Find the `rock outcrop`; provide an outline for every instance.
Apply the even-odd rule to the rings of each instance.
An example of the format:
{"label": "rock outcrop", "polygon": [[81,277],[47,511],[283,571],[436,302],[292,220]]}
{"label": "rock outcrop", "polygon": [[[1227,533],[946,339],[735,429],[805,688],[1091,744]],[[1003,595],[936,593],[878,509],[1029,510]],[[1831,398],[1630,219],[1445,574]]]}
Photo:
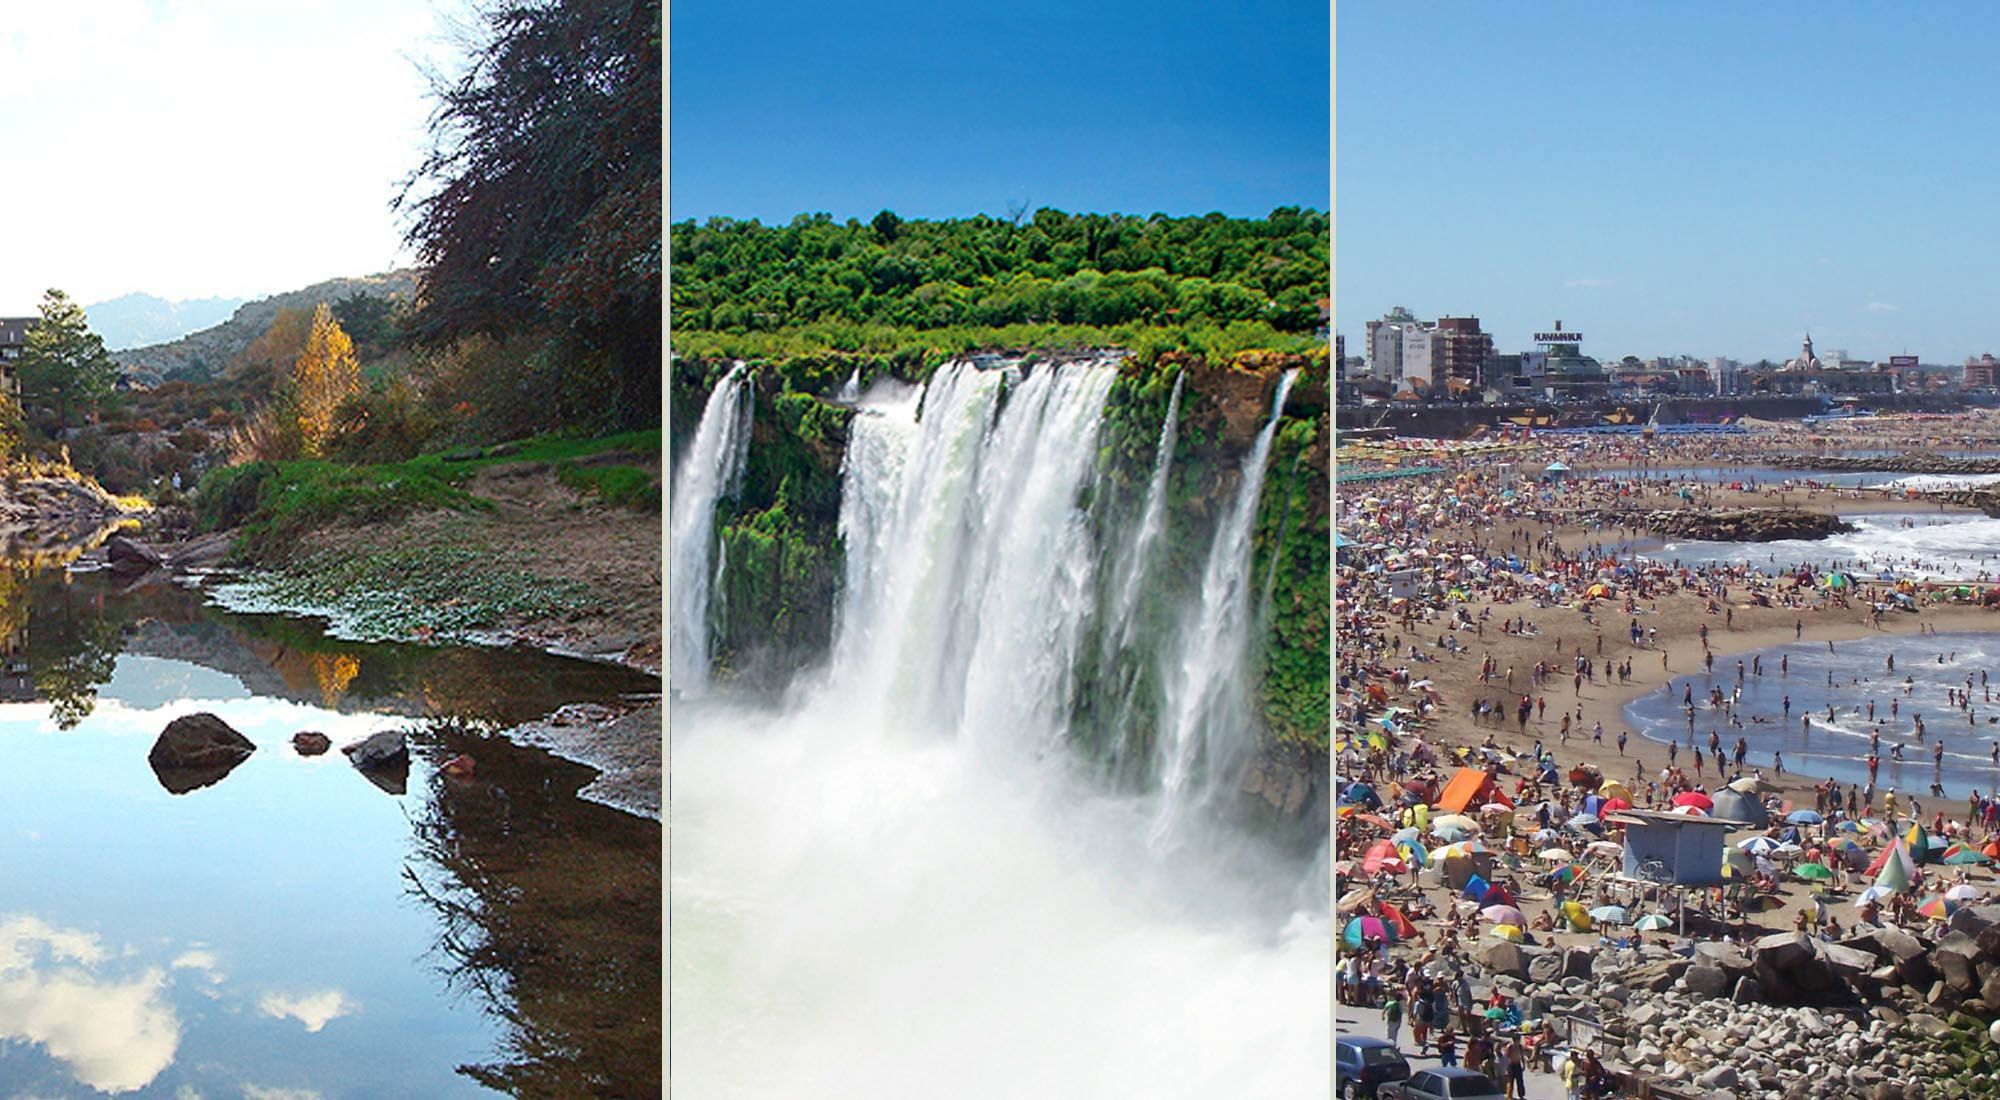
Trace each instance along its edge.
{"label": "rock outcrop", "polygon": [[1789,508],[1707,510],[1691,509],[1604,511],[1589,513],[1582,520],[1595,526],[1634,527],[1665,538],[1725,542],[1766,542],[1784,540],[1814,540],[1855,529],[1837,515]]}
{"label": "rock outcrop", "polygon": [[1907,452],[1893,456],[1868,456],[1789,454],[1767,456],[1762,460],[1774,468],[1829,472],[1892,472],[1946,475],[2000,473],[2000,458],[1965,458],[1925,452]]}

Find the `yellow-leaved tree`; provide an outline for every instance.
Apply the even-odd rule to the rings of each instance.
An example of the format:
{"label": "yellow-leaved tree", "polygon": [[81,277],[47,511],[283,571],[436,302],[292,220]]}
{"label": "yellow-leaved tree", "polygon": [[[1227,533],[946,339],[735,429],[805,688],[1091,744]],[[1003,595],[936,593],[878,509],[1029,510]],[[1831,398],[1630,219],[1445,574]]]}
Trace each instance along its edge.
{"label": "yellow-leaved tree", "polygon": [[320,456],[333,427],[335,413],[342,403],[360,391],[360,375],[352,341],[335,320],[328,305],[322,302],[316,309],[304,348],[297,358],[293,372],[296,412],[304,454],[313,457]]}

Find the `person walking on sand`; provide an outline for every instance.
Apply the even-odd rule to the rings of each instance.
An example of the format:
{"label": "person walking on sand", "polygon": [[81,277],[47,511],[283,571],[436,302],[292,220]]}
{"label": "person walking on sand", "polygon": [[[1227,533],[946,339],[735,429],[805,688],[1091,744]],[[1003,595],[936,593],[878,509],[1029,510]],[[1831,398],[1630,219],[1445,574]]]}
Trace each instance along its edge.
{"label": "person walking on sand", "polygon": [[1785,772],[1781,751],[1774,751],[1774,774],[1781,777]]}
{"label": "person walking on sand", "polygon": [[1397,1044],[1403,1013],[1402,1004],[1395,989],[1391,988],[1387,993],[1382,1008],[1382,1014],[1387,1040],[1393,1045]]}

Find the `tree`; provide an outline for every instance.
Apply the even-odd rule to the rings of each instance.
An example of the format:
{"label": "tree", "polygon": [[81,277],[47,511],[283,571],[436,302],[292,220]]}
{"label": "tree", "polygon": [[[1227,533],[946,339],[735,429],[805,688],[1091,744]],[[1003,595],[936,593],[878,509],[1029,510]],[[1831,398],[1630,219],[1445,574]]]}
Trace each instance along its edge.
{"label": "tree", "polygon": [[85,405],[92,407],[112,393],[120,371],[98,335],[90,332],[85,312],[60,289],[49,289],[40,305],[40,321],[29,331],[18,364],[18,371],[23,397],[53,411],[55,431],[71,425],[78,409]]}
{"label": "tree", "polygon": [[577,372],[612,364],[614,420],[625,425],[657,424],[661,401],[661,116],[662,92],[661,7],[657,0],[502,0],[485,14],[486,37],[457,81],[434,78],[433,147],[397,202],[415,214],[408,236],[423,265],[408,334],[418,345],[445,347],[472,336],[548,335]]}
{"label": "tree", "polygon": [[322,302],[317,306],[305,345],[295,362],[292,377],[294,406],[304,454],[319,458],[333,429],[335,414],[341,404],[359,392],[361,379],[352,341],[334,318],[329,306]]}

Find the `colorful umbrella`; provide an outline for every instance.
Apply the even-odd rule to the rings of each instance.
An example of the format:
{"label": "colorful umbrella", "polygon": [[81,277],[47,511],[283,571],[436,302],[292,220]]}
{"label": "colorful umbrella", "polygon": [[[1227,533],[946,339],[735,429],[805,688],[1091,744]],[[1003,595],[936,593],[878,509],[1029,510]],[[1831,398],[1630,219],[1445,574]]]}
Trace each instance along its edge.
{"label": "colorful umbrella", "polygon": [[1500,924],[1524,925],[1528,922],[1521,910],[1513,906],[1504,904],[1489,906],[1481,910],[1481,918]]}
{"label": "colorful umbrella", "polygon": [[1945,920],[1960,908],[1960,903],[1940,895],[1934,895],[1918,905],[1917,912],[1934,920]]}
{"label": "colorful umbrella", "polygon": [[1992,859],[1980,850],[1960,843],[1953,845],[1944,851],[1942,858],[1943,862],[1949,864],[1983,864],[1992,862]]}
{"label": "colorful umbrella", "polygon": [[1668,929],[1673,926],[1672,920],[1664,915],[1655,913],[1642,916],[1634,925],[1635,929],[1642,931],[1648,931]]}
{"label": "colorful umbrella", "polygon": [[1547,877],[1551,882],[1559,882],[1565,885],[1570,884],[1584,877],[1587,873],[1585,869],[1572,863],[1563,866],[1549,873]]}
{"label": "colorful umbrella", "polygon": [[1755,854],[1768,854],[1777,848],[1777,842],[1763,836],[1756,836],[1741,842],[1736,846],[1740,849]]}

